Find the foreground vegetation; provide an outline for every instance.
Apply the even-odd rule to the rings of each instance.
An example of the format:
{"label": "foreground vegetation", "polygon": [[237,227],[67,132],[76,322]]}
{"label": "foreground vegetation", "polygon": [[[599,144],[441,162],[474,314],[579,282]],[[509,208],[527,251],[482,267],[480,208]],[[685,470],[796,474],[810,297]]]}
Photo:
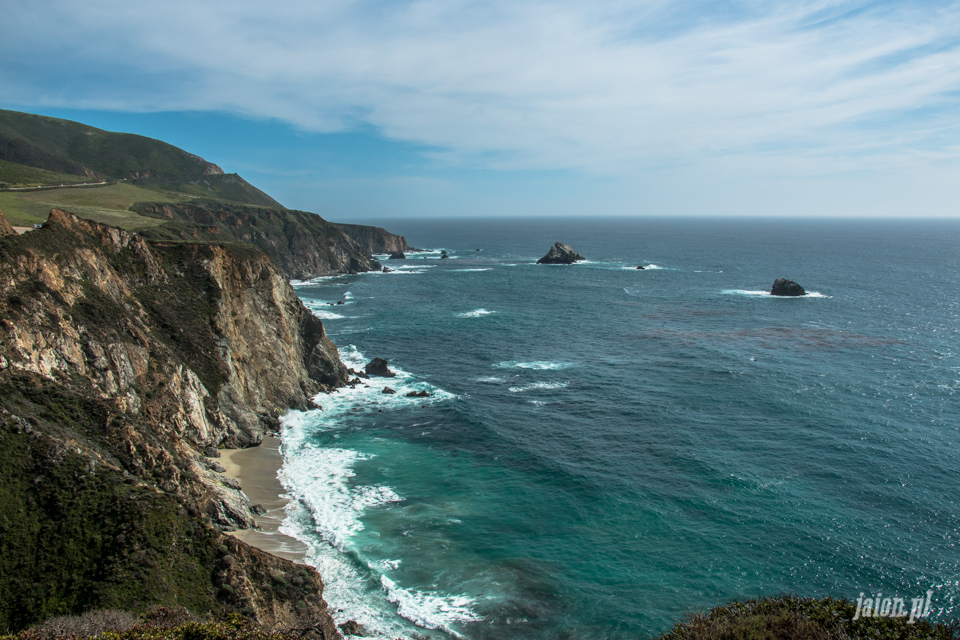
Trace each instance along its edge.
{"label": "foreground vegetation", "polygon": [[702,613],[694,613],[659,638],[659,640],[951,640],[959,638],[956,625],[932,624],[924,619],[910,624],[906,618],[873,617],[854,619],[857,608],[856,603],[831,598],[819,599],[790,596],[778,596],[732,603]]}
{"label": "foreground vegetation", "polygon": [[[959,637],[956,625],[932,624],[923,619],[910,625],[905,618],[861,618],[855,621],[856,604],[845,600],[802,598],[791,596],[779,596],[734,603],[691,615],[656,640],[955,640]],[[98,610],[79,616],[60,616],[16,635],[0,636],[0,640],[55,640],[60,638],[107,640],[288,640],[324,637],[315,622],[306,617],[291,627],[262,627],[235,613],[219,621],[201,620],[182,608],[157,607],[138,617],[124,611]],[[343,633],[363,631],[354,622],[341,625]]]}

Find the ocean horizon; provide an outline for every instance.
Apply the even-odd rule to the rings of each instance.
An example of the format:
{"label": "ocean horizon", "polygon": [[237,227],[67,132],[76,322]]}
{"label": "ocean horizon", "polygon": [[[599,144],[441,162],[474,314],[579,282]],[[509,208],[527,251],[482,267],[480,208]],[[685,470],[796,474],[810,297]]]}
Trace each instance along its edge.
{"label": "ocean horizon", "polygon": [[[399,260],[377,257],[391,270],[294,282],[298,296],[323,322],[347,365],[359,371],[374,357],[386,358],[397,377],[375,378],[315,399],[323,409],[288,413],[282,420],[284,464],[279,476],[293,500],[283,530],[308,544],[308,560],[325,577],[325,597],[338,618],[357,620],[375,637],[556,638],[637,638],[658,635],[686,614],[730,601],[785,593],[856,600],[861,594],[913,598],[932,590],[933,619],[954,617],[960,588],[957,550],[960,362],[957,358],[960,224],[956,221],[597,218],[374,221],[422,250]],[[587,260],[571,266],[535,264],[557,240],[571,245]],[[769,295],[771,283],[780,276],[798,281],[809,295],[787,299]]]}

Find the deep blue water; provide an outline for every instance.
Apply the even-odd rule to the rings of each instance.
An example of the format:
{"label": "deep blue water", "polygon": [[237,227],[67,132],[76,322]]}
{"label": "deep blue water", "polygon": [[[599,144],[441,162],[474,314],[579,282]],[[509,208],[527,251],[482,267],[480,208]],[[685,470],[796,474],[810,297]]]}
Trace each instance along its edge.
{"label": "deep blue water", "polygon": [[[387,358],[399,377],[317,398],[324,410],[291,415],[285,420],[283,481],[299,502],[291,511],[286,530],[309,542],[338,620],[353,618],[385,637],[461,635],[468,638],[644,638],[663,631],[686,612],[741,598],[781,593],[857,598],[861,592],[911,598],[932,589],[935,615],[951,617],[960,601],[960,428],[960,298],[960,222],[935,222],[607,219],[494,221],[391,221],[380,224],[433,252],[382,262],[398,272],[331,278],[297,285],[298,294],[321,318],[344,359],[359,369],[374,356]],[[589,262],[572,266],[534,265],[557,239],[572,244]],[[765,295],[775,277],[795,279],[813,294],[797,300]],[[429,399],[406,398],[409,390],[428,390]]]}

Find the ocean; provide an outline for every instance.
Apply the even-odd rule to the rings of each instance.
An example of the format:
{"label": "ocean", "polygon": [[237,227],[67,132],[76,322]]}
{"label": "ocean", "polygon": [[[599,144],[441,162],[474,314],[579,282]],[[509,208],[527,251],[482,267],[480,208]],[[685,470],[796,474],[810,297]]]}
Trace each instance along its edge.
{"label": "ocean", "polygon": [[[299,297],[320,317],[345,362],[359,371],[372,357],[384,357],[397,375],[316,398],[323,410],[288,413],[282,420],[284,465],[280,477],[293,500],[283,530],[310,546],[308,561],[319,569],[336,620],[356,619],[375,638],[651,638],[688,613],[738,599],[785,593],[855,599],[862,593],[913,598],[933,589],[932,609],[938,620],[955,617],[960,599],[960,358],[960,223],[953,221],[854,221],[746,219],[493,219],[481,220],[394,220],[377,222],[428,252],[381,262],[395,271],[294,282]],[[572,245],[588,261],[567,267],[534,264],[558,239]],[[811,295],[787,300],[766,294],[778,276],[798,281]],[[428,398],[407,398],[410,391],[428,391]]]}

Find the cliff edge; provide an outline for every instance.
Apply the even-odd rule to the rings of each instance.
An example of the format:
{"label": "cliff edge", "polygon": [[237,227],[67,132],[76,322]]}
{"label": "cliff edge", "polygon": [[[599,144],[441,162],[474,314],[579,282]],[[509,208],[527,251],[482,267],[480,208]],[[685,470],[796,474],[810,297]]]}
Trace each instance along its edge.
{"label": "cliff edge", "polygon": [[318,620],[326,638],[340,637],[323,601],[321,579],[313,569],[269,556],[220,532],[256,524],[248,501],[237,486],[213,471],[204,454],[219,446],[249,446],[259,443],[286,407],[309,408],[313,394],[346,383],[346,370],[319,320],[302,305],[280,270],[262,250],[242,244],[148,242],[133,233],[81,220],[55,208],[43,228],[24,235],[0,237],[0,627],[19,629],[47,617],[104,607],[140,610],[155,604],[178,605],[199,613],[240,612],[264,624],[292,624],[306,613]]}

